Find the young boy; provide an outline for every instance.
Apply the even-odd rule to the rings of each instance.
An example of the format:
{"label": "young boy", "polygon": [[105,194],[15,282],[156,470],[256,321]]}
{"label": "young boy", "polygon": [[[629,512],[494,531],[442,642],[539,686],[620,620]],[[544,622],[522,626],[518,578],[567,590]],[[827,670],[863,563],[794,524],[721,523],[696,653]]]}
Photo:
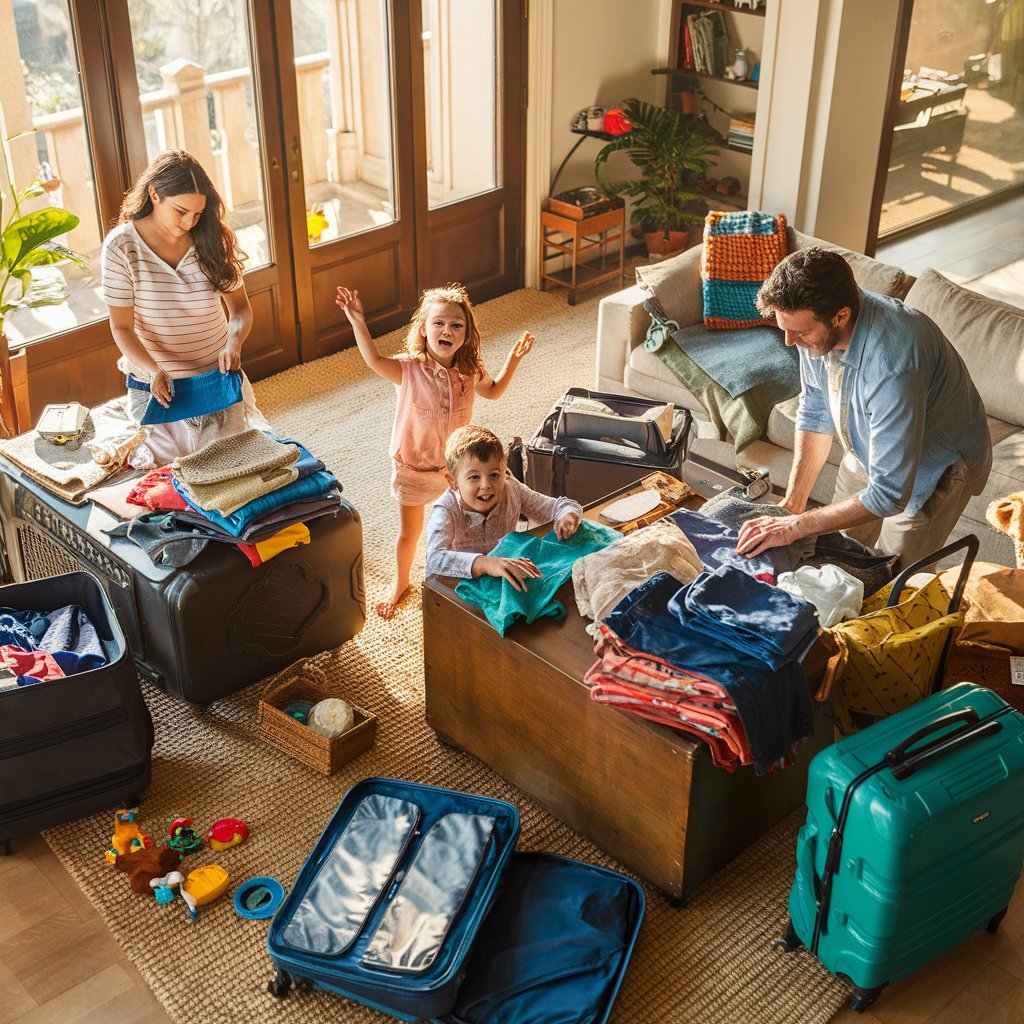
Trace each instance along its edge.
{"label": "young boy", "polygon": [[425,573],[458,578],[477,578],[485,575],[505,578],[515,590],[526,590],[526,579],[541,577],[541,573],[529,558],[497,558],[486,555],[503,536],[515,529],[521,513],[535,526],[552,520],[557,537],[563,541],[574,534],[582,518],[582,509],[579,503],[567,497],[553,498],[535,492],[507,473],[505,450],[500,439],[486,428],[471,425],[454,430],[445,446],[446,478],[449,488],[435,503],[429,519]]}

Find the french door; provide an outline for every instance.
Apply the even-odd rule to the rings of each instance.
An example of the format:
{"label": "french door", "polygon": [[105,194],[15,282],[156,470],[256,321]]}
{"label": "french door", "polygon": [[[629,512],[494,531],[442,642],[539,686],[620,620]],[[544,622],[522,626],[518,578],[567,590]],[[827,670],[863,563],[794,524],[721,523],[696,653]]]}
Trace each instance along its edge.
{"label": "french door", "polygon": [[[67,0],[67,42],[55,57],[34,40],[46,37],[31,8],[18,15],[16,40],[26,72],[23,122],[36,128],[36,143],[19,142],[27,172],[62,177],[65,201],[91,225],[80,246],[92,257],[92,268],[73,281],[69,313],[26,334],[33,413],[52,401],[102,402],[119,388],[99,284],[99,240],[116,219],[121,197],[157,152],[186,148],[199,158],[224,198],[228,219],[246,255],[246,281],[255,321],[242,358],[249,374],[257,378],[348,345],[352,335],[333,298],[339,283],[360,289],[375,334],[402,324],[426,287],[460,279],[476,302],[512,289],[521,283],[524,0]],[[36,107],[51,67],[82,89],[78,108],[71,88],[61,106]],[[18,108],[5,85],[4,109]],[[0,14],[14,10],[10,0],[0,0]]]}
{"label": "french door", "polygon": [[[359,289],[373,330],[380,332],[404,323],[423,289],[458,279],[476,302],[519,286],[521,278],[524,3],[508,0],[275,0],[282,117],[302,359],[315,358],[348,342],[352,334],[333,297],[339,283]],[[325,53],[321,38],[331,41]]]}

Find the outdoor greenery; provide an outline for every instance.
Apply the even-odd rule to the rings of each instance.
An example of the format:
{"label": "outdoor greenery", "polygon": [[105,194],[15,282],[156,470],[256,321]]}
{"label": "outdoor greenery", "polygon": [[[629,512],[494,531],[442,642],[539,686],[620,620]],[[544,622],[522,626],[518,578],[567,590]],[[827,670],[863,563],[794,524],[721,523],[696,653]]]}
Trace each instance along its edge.
{"label": "outdoor greenery", "polygon": [[77,216],[60,207],[46,206],[26,213],[22,211],[23,204],[46,193],[50,186],[37,180],[20,190],[14,181],[9,146],[10,142],[33,131],[29,130],[5,139],[0,146],[3,177],[0,186],[0,335],[2,335],[6,316],[11,310],[61,304],[67,296],[62,278],[33,279],[33,270],[69,261],[81,265],[86,264],[86,257],[56,242],[56,238],[74,229],[80,223]]}
{"label": "outdoor greenery", "polygon": [[[701,193],[694,186],[717,155],[716,133],[700,115],[673,111],[633,98],[624,101],[621,108],[632,124],[632,130],[607,143],[598,153],[595,162],[595,175],[603,190],[609,194],[627,196],[638,200],[632,208],[632,224],[646,231],[685,231],[693,221],[703,218],[707,208]],[[641,174],[638,178],[610,182],[602,173],[609,158],[618,151],[625,153]]]}

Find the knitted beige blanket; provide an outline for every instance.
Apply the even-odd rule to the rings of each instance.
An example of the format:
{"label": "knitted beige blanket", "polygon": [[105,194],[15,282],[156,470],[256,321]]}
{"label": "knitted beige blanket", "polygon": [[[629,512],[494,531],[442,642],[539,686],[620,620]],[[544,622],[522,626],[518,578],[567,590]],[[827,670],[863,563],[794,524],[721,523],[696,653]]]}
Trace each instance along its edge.
{"label": "knitted beige blanket", "polygon": [[174,476],[190,486],[219,483],[254,474],[259,474],[289,466],[298,460],[301,454],[297,445],[278,442],[257,429],[251,428],[239,433],[221,437],[193,454],[176,458],[171,465]]}
{"label": "knitted beige blanket", "polygon": [[226,516],[255,500],[297,479],[299,473],[293,466],[284,466],[208,484],[189,484],[179,479],[180,483],[197,505],[206,510],[218,512]]}

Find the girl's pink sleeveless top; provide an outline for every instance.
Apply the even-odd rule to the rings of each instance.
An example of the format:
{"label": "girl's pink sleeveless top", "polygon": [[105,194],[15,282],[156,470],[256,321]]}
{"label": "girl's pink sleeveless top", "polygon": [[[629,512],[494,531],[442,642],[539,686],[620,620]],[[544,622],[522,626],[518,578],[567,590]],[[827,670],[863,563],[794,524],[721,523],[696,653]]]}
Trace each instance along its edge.
{"label": "girl's pink sleeveless top", "polygon": [[462,376],[457,370],[444,368],[428,354],[425,362],[410,358],[398,357],[402,372],[402,381],[398,388],[398,399],[392,435],[390,452],[393,459],[412,468],[422,470],[436,470],[444,467],[444,449],[447,439],[454,430],[471,422],[473,407],[475,378]]}

